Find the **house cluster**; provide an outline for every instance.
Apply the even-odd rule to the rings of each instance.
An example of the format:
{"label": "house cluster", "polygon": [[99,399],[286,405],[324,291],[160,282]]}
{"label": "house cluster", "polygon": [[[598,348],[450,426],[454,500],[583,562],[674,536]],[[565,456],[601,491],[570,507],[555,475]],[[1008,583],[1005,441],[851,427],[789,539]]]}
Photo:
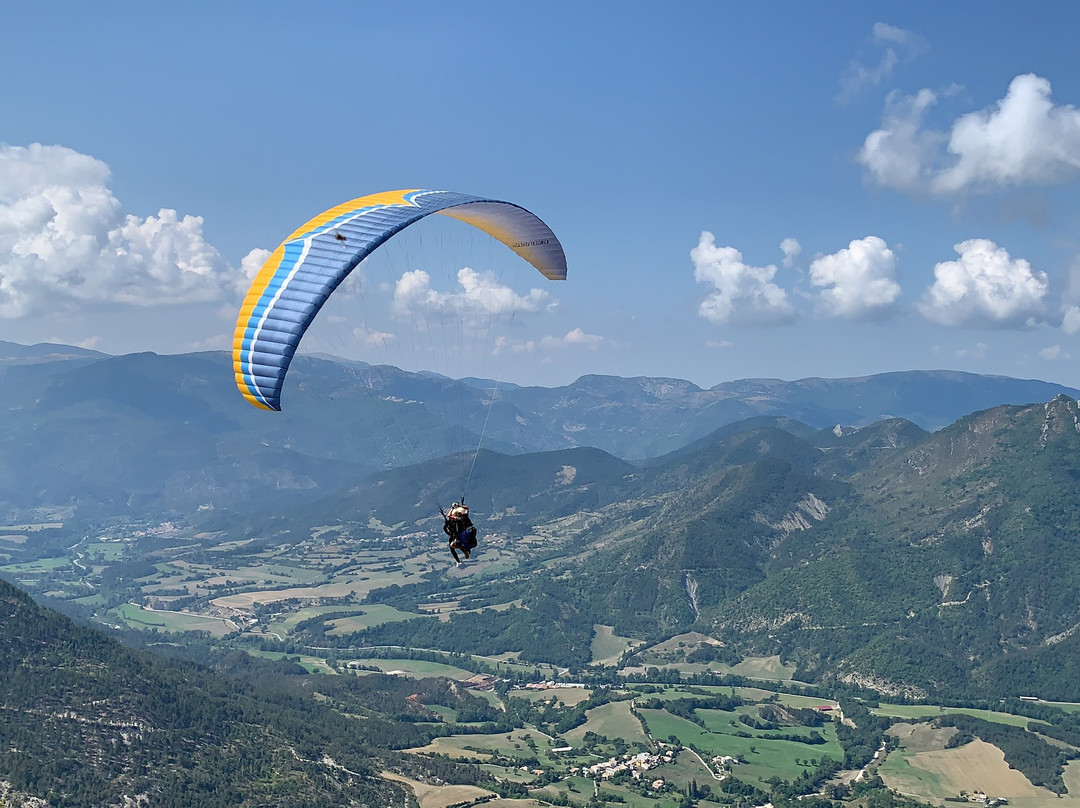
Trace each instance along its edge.
{"label": "house cluster", "polygon": [[462,683],[467,687],[471,689],[483,691],[491,691],[500,680],[499,678],[491,675],[483,674],[477,674],[467,679]]}
{"label": "house cluster", "polygon": [[[629,772],[634,780],[641,780],[643,773],[665,763],[671,763],[673,759],[672,753],[654,754],[646,752],[630,755],[626,755],[621,759],[613,757],[606,761],[582,768],[575,767],[570,770],[570,774],[580,774],[591,778],[610,779],[623,772]],[[664,786],[664,780],[653,781],[652,787],[655,791]]]}
{"label": "house cluster", "polygon": [[1007,805],[1008,803],[1007,799],[999,797],[992,797],[981,791],[976,791],[971,794],[963,790],[960,794],[960,799],[965,799],[969,802],[978,803],[989,807]]}
{"label": "house cluster", "polygon": [[740,763],[738,759],[729,755],[718,755],[711,758],[711,762],[713,765],[713,775],[715,779],[724,780],[731,774],[731,767]]}

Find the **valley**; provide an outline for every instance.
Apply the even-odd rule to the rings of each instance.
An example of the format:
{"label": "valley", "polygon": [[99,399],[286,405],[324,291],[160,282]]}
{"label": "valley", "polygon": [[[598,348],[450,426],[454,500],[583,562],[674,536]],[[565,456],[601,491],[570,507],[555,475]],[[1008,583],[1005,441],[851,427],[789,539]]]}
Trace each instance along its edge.
{"label": "valley", "polygon": [[[1064,762],[1058,792],[1036,783],[1007,763],[1001,748],[978,738],[952,749],[948,743],[957,730],[935,724],[942,715],[964,715],[1008,725],[1041,740],[1037,727],[1048,723],[1028,717],[1015,699],[1002,709],[888,703],[860,690],[796,681],[796,669],[777,656],[732,656],[724,642],[699,630],[646,640],[619,635],[612,625],[592,625],[589,663],[573,670],[550,661],[524,659],[515,651],[487,654],[412,645],[407,631],[398,645],[340,642],[376,628],[389,633],[412,622],[447,623],[523,607],[520,599],[499,599],[488,592],[501,577],[538,564],[512,551],[505,537],[494,537],[464,568],[453,567],[437,535],[412,530],[355,535],[352,527],[319,525],[295,543],[196,532],[175,523],[119,526],[67,545],[62,553],[5,565],[0,571],[49,602],[63,604],[125,634],[139,633],[150,648],[166,645],[240,650],[257,657],[296,663],[317,679],[387,675],[415,680],[445,676],[503,715],[508,727],[488,729],[456,708],[430,704],[423,708],[417,725],[438,731],[429,743],[403,751],[424,758],[433,756],[478,766],[501,788],[461,785],[439,787],[392,772],[383,775],[412,789],[421,808],[437,808],[483,800],[488,805],[582,805],[609,802],[645,808],[677,808],[688,798],[740,805],[766,800],[782,784],[833,799],[856,799],[883,785],[920,802],[942,805],[965,794],[1034,808],[1080,801],[1078,762]],[[874,737],[872,754],[864,760],[838,732],[846,720],[840,703],[871,703],[870,714],[896,722]],[[370,593],[446,580],[447,584],[416,599],[413,610],[369,600]],[[40,535],[65,532],[62,521],[33,526]],[[31,527],[7,524],[0,535],[13,536]],[[1052,708],[1067,716],[1080,705],[1056,704]]]}
{"label": "valley", "polygon": [[[507,389],[498,448],[445,455],[446,412],[480,395],[459,383],[381,371],[376,395],[328,360],[298,364],[305,390],[318,389],[295,420],[235,420],[218,394],[163,415],[113,398],[110,384],[177,371],[185,391],[207,391],[219,356],[81,359],[35,382],[64,446],[38,429],[29,399],[0,428],[7,450],[0,458],[0,575],[44,605],[152,656],[114,668],[116,646],[102,657],[71,660],[70,642],[48,652],[58,661],[43,674],[36,656],[12,657],[10,749],[48,749],[77,731],[102,734],[86,748],[118,749],[115,726],[173,726],[160,740],[78,764],[113,773],[84,785],[84,795],[131,794],[144,769],[160,793],[184,793],[191,776],[240,783],[266,754],[295,781],[288,789],[322,794],[327,779],[348,781],[339,803],[409,794],[425,808],[481,802],[497,805],[753,806],[819,799],[873,808],[987,798],[1034,806],[1076,798],[1080,654],[1072,581],[1079,575],[1080,449],[1076,401],[1060,393],[1040,403],[990,406],[931,432],[902,416],[869,421],[855,411],[872,399],[926,417],[925,401],[902,401],[905,378],[834,385],[834,410],[818,386],[747,384],[710,392],[640,380],[585,379],[553,400],[544,390]],[[137,715],[84,714],[38,687],[67,675],[72,694],[104,675]],[[461,567],[451,561],[438,509],[466,489],[481,544]],[[699,435],[672,432],[672,451],[638,429],[690,429],[684,410],[745,394],[745,417]],[[436,397],[424,411],[408,409],[411,463],[392,439],[356,453],[365,431],[422,394]],[[53,759],[0,755],[12,788],[24,791],[31,777],[64,779]],[[265,752],[238,740],[242,724],[214,724],[217,711],[232,713],[238,687],[247,713],[269,733]],[[923,374],[918,389],[1002,393],[1010,381]],[[94,387],[94,441],[81,443],[83,402],[65,375],[91,378],[101,369],[109,373]],[[350,419],[335,443],[304,423],[334,421],[347,398]],[[568,441],[545,408],[584,407]],[[183,759],[190,714],[202,733],[198,759]],[[191,681],[181,706],[158,692]],[[82,634],[76,645],[97,653],[102,640]],[[45,723],[25,723],[27,699]]]}

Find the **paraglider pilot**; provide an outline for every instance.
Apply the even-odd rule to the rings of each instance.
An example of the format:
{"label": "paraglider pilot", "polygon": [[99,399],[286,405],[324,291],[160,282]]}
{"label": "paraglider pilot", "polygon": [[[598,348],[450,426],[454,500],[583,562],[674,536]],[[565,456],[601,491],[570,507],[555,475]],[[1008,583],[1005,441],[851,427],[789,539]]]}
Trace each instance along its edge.
{"label": "paraglider pilot", "polygon": [[444,518],[443,530],[449,538],[449,549],[455,561],[460,565],[461,561],[457,551],[461,549],[466,560],[470,558],[471,550],[476,547],[476,529],[469,517],[469,508],[464,504],[464,496],[460,502],[454,502],[448,512],[439,508]]}

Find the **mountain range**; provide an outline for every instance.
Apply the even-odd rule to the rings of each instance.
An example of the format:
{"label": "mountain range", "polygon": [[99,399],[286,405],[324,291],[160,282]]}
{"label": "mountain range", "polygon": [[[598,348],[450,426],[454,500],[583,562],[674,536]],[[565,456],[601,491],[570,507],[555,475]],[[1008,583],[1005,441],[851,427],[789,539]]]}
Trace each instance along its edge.
{"label": "mountain range", "polygon": [[435,466],[443,456],[486,449],[508,455],[589,446],[631,462],[646,462],[681,448],[725,425],[760,415],[787,417],[814,427],[864,426],[887,417],[903,418],[932,431],[972,412],[1001,404],[1046,401],[1058,394],[1078,396],[1080,391],[1045,382],[939,371],[892,373],[856,379],[746,380],[725,383],[706,390],[678,379],[587,376],[559,388],[520,387],[472,379],[463,380],[326,358],[298,356],[288,379],[282,413],[266,413],[247,406],[235,389],[230,355],[220,352],[161,356],[149,353],[115,356],[64,345],[24,346],[0,341],[0,509],[17,521],[40,510],[97,517],[149,518],[210,507],[244,511],[316,501],[377,471],[414,465]]}
{"label": "mountain range", "polygon": [[[611,624],[617,633],[649,643],[693,629],[718,638],[742,655],[777,655],[798,667],[798,678],[808,681],[842,680],[903,697],[1003,697],[1035,692],[1049,699],[1076,700],[1080,653],[1080,411],[1074,399],[1059,395],[1046,403],[998,407],[972,414],[933,434],[904,419],[887,419],[863,428],[818,430],[790,419],[761,417],[738,422],[648,464],[634,465],[597,450],[583,448],[516,456],[482,455],[469,501],[488,535],[516,536],[538,531],[548,538],[499,578],[498,597],[525,608],[466,620],[385,627],[342,638],[344,644],[400,643],[482,653],[521,651],[524,658],[585,666],[593,624]],[[402,469],[374,476],[362,486],[251,525],[251,536],[301,535],[313,519],[362,526],[373,515],[380,523],[434,527],[430,498],[450,488],[467,456],[448,462],[419,494]],[[418,585],[372,596],[411,611],[433,592],[477,605],[492,602],[488,579]],[[516,638],[504,647],[489,642],[492,635]]]}
{"label": "mountain range", "polygon": [[[85,519],[186,519],[194,530],[285,543],[310,535],[311,525],[338,525],[356,537],[388,529],[438,532],[437,505],[465,492],[486,537],[540,536],[491,578],[434,578],[370,595],[408,612],[434,592],[471,604],[514,603],[523,606],[456,619],[374,627],[336,643],[393,644],[481,653],[519,652],[524,658],[578,668],[589,664],[593,626],[603,624],[646,645],[691,629],[712,635],[737,656],[778,654],[809,681],[843,680],[897,695],[1016,695],[1033,689],[1045,697],[1073,698],[1080,664],[1080,414],[1072,391],[1042,382],[930,372],[890,374],[858,380],[735,383],[706,391],[676,380],[587,377],[560,389],[501,387],[322,359],[298,359],[285,414],[256,412],[236,396],[226,354],[103,356],[77,349],[5,347],[1,364],[5,414],[0,426],[0,500],[11,518],[65,509],[75,526]],[[955,410],[986,403],[939,427],[951,404]],[[36,534],[7,555],[33,556]],[[447,454],[464,435],[466,450]]]}

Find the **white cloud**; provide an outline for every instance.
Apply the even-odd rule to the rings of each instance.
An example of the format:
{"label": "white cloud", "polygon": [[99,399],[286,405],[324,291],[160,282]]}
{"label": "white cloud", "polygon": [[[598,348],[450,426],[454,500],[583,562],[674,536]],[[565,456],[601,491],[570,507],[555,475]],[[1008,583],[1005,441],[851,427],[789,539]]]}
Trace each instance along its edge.
{"label": "white cloud", "polygon": [[914,96],[902,96],[894,92],[887,98],[884,126],[868,135],[857,157],[867,170],[869,177],[879,185],[905,191],[916,191],[926,187],[929,174],[946,139],[944,134],[924,129],[923,125],[927,110],[937,102],[937,95],[929,89],[923,89]]}
{"label": "white cloud", "polygon": [[351,332],[353,338],[363,345],[372,346],[380,348],[385,347],[387,343],[395,339],[395,335],[391,333],[376,330],[364,327],[354,327]]}
{"label": "white cloud", "polygon": [[245,283],[248,284],[252,281],[265,262],[269,259],[272,253],[265,249],[257,248],[250,251],[242,258],[240,271]]}
{"label": "white cloud", "polygon": [[795,239],[790,237],[782,240],[780,248],[784,255],[782,263],[785,268],[790,268],[798,258],[802,250],[800,243]]}
{"label": "white cloud", "polygon": [[927,45],[925,40],[909,31],[885,23],[879,22],[873,25],[870,41],[875,51],[876,57],[873,64],[868,65],[853,59],[840,79],[841,90],[836,99],[841,103],[847,103],[865,87],[879,85],[891,75],[893,70],[902,58],[914,57],[926,49]]}
{"label": "white cloud", "polygon": [[983,342],[977,342],[974,348],[966,349],[960,349],[955,352],[958,359],[982,359],[986,358],[988,351],[988,345]]}
{"label": "white cloud", "polygon": [[548,335],[538,340],[513,340],[502,335],[496,339],[494,353],[528,353],[541,352],[550,353],[566,349],[582,348],[594,350],[606,345],[615,344],[601,336],[589,334],[579,327],[571,330],[561,337]]}
{"label": "white cloud", "polygon": [[1051,361],[1066,360],[1070,359],[1070,355],[1062,349],[1060,345],[1055,345],[1041,349],[1038,353],[1039,357],[1047,361]]}
{"label": "white cloud", "polygon": [[948,146],[949,153],[958,156],[955,165],[939,173],[933,183],[933,190],[942,193],[988,189],[1012,185],[1033,184],[1044,185],[1060,183],[1075,175],[1080,168],[1080,111],[1071,106],[1054,107],[1050,99],[1051,89],[1049,80],[1031,74],[1016,76],[1010,84],[1006,96],[992,108],[963,116],[954,123]]}
{"label": "white cloud", "polygon": [[889,96],[883,125],[866,138],[857,158],[875,183],[904,191],[924,191],[938,194],[983,193],[1014,186],[1059,184],[1072,178],[1080,171],[1080,110],[1071,105],[1053,106],[1049,81],[1032,73],[1014,77],[1004,98],[989,107],[957,118],[947,133],[925,127],[926,112],[939,100],[937,94],[925,88],[913,97]]}
{"label": "white cloud", "polygon": [[699,244],[690,251],[695,268],[694,277],[697,282],[710,284],[715,288],[699,306],[699,315],[715,323],[756,324],[764,325],[790,321],[795,313],[786,291],[772,282],[777,270],[776,266],[754,267],[743,262],[742,254],[733,247],[717,246],[713,234],[706,231],[701,234]]}
{"label": "white cloud", "polygon": [[947,325],[978,325],[996,327],[1020,327],[1033,325],[1042,317],[1049,286],[1045,272],[1034,272],[1026,259],[1012,259],[1007,250],[986,239],[970,239],[953,247],[960,255],[959,260],[938,263],[934,268],[935,282],[927,291],[918,308],[929,319]]}
{"label": "white cloud", "polygon": [[548,348],[579,347],[590,349],[596,349],[605,343],[604,337],[585,333],[580,327],[572,330],[562,337],[545,336],[541,341],[541,346]]}
{"label": "white cloud", "polygon": [[1074,334],[1080,331],[1080,306],[1074,305],[1069,305],[1065,307],[1061,328],[1068,334]]}
{"label": "white cloud", "polygon": [[547,291],[534,288],[525,296],[518,295],[512,288],[499,284],[493,273],[479,273],[469,267],[458,270],[457,279],[461,290],[456,292],[438,292],[431,287],[430,276],[423,270],[406,271],[397,282],[394,290],[393,309],[397,315],[410,317],[425,311],[450,313],[464,317],[486,315],[502,315],[522,311],[537,311],[548,298]]}
{"label": "white cloud", "polygon": [[110,171],[103,162],[65,147],[35,144],[25,147],[0,144],[0,318],[15,318],[71,308],[79,304],[123,304],[143,307],[178,303],[211,302],[235,295],[244,285],[254,259],[245,258],[240,272],[233,269],[203,237],[201,216],[179,216],[175,210],[161,209],[157,215],[144,218],[124,214],[120,203],[107,186]]}
{"label": "white cloud", "polygon": [[867,319],[890,312],[901,293],[900,284],[895,280],[896,256],[883,240],[875,235],[851,241],[848,247],[833,254],[819,257],[810,265],[810,283],[816,287],[824,287],[820,293],[821,309],[829,315],[854,319]]}

